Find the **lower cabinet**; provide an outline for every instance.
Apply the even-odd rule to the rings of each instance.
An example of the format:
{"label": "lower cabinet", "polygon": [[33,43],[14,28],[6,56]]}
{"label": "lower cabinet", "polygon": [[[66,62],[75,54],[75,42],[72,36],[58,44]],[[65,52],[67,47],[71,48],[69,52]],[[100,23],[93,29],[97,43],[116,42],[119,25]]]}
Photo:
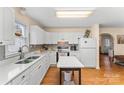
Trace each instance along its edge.
{"label": "lower cabinet", "polygon": [[38,66],[34,67],[36,68],[32,70],[30,77],[30,84],[33,85],[39,85],[42,81],[48,70],[50,65],[49,59],[49,55],[45,55],[41,60],[38,61],[40,61]]}
{"label": "lower cabinet", "polygon": [[41,70],[42,72],[42,66],[40,65],[38,66],[34,69],[33,70],[30,75],[30,84],[32,85],[36,85],[40,84],[40,82],[42,75]]}
{"label": "lower cabinet", "polygon": [[49,55],[50,53],[50,63],[51,65],[55,65],[56,63],[56,51],[50,51]]}
{"label": "lower cabinet", "polygon": [[50,65],[49,58],[49,54],[47,54],[44,56],[39,60],[32,66],[28,69],[15,78],[15,79],[8,83],[8,85],[39,85],[42,81],[48,70]]}
{"label": "lower cabinet", "polygon": [[26,85],[30,84],[29,79],[30,74],[28,73],[30,73],[30,69],[29,69],[25,71],[14,79],[13,81],[12,79],[11,85]]}

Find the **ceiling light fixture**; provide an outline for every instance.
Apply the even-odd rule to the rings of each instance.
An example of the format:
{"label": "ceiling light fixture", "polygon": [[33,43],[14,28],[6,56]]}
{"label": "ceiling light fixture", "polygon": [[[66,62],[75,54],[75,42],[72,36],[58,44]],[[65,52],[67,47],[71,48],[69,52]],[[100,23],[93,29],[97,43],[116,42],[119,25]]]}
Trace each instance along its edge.
{"label": "ceiling light fixture", "polygon": [[87,11],[89,10],[85,11],[87,10],[79,11],[73,10],[75,11],[71,10],[70,11],[64,10],[66,11],[56,11],[56,16],[59,18],[85,18],[89,16],[91,14],[92,14],[93,11]]}

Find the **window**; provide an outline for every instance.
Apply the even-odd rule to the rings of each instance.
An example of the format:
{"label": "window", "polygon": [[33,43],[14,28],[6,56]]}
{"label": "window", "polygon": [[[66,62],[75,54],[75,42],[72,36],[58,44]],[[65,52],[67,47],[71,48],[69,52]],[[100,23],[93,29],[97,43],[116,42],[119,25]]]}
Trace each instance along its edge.
{"label": "window", "polygon": [[21,31],[22,36],[21,34],[21,36],[16,36],[15,39],[15,43],[13,44],[7,45],[6,48],[6,55],[11,55],[17,53],[18,53],[19,48],[23,46],[24,44],[25,46],[27,41],[26,34],[26,25],[25,25],[18,21],[15,21],[16,27],[16,31]]}
{"label": "window", "polygon": [[19,32],[23,34],[22,35],[21,37],[26,37],[26,25],[23,24],[17,21],[15,21],[16,25],[16,30],[17,30],[21,31]]}

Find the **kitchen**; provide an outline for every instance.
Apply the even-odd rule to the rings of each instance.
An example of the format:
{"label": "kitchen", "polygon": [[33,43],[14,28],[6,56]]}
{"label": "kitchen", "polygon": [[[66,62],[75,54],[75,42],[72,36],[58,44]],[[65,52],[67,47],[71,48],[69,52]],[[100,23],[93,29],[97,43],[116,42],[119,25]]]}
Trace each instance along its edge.
{"label": "kitchen", "polygon": [[[99,43],[100,25],[99,24],[103,22],[102,19],[103,18],[96,20],[100,22],[94,22],[94,16],[98,17],[100,9],[104,14],[104,8],[91,8],[60,8],[40,7],[36,8],[30,7],[16,7],[12,8],[7,7],[0,8],[0,13],[2,14],[0,17],[1,22],[0,23],[0,76],[1,74],[0,81],[0,85],[43,85],[46,83],[43,83],[47,75],[51,68],[62,69],[60,62],[61,60],[65,59],[69,61],[71,60],[73,64],[66,67],[67,63],[63,66],[69,69],[69,71],[64,71],[60,77],[57,77],[56,80],[61,80],[61,77],[64,78],[67,83],[65,82],[62,83],[66,85],[75,84],[75,82],[68,83],[71,79],[71,78],[74,73],[75,67],[79,72],[79,80],[79,84],[83,84],[82,80],[83,76],[80,70],[83,71],[83,69],[88,68],[97,70],[100,70],[99,53]],[[74,63],[72,59],[75,59]],[[70,71],[70,67],[71,69],[73,71]],[[103,24],[104,26],[107,24]],[[70,56],[70,60],[68,60],[69,58]],[[57,73],[61,73],[61,71]],[[61,84],[61,83],[57,83],[57,84]],[[67,17],[72,16],[69,18]]]}

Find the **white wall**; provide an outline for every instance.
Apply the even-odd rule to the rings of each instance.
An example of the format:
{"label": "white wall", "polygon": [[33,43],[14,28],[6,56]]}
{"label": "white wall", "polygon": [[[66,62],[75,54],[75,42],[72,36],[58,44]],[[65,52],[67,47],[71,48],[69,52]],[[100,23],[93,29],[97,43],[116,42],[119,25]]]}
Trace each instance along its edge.
{"label": "white wall", "polygon": [[100,28],[100,34],[104,33],[108,33],[112,35],[114,40],[114,54],[117,55],[124,55],[124,44],[117,44],[117,35],[124,35],[124,28]]}
{"label": "white wall", "polygon": [[96,69],[97,69],[101,68],[99,66],[99,24],[96,24],[91,27],[92,35],[93,38],[96,38],[97,42],[97,44],[96,51],[97,49],[96,53],[97,52],[96,56],[97,54],[96,59],[97,60]]}

